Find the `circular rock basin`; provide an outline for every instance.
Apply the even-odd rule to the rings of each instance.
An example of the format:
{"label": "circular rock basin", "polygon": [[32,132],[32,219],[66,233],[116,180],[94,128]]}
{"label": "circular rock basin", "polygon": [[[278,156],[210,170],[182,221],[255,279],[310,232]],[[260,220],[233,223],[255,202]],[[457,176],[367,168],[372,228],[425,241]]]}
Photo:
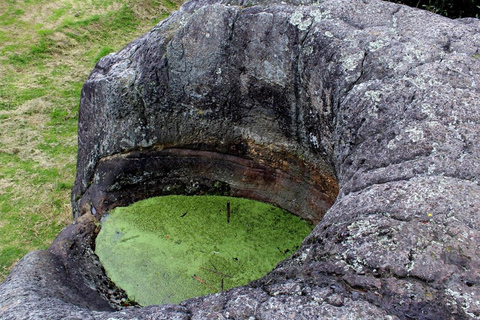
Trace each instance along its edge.
{"label": "circular rock basin", "polygon": [[109,277],[120,287],[126,291],[130,299],[144,306],[153,304],[176,303],[189,298],[217,292],[246,284],[261,277],[273,269],[277,264],[298,249],[302,240],[313,230],[313,225],[283,210],[268,204],[247,199],[218,196],[168,196],[152,198],[137,202],[128,207],[118,207],[102,220],[102,228],[96,240],[96,252],[102,262]]}

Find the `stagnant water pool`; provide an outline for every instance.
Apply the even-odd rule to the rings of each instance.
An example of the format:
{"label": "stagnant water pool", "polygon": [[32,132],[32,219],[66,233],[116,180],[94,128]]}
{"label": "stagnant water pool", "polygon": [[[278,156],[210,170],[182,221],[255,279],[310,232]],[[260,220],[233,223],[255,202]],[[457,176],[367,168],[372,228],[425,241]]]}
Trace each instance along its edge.
{"label": "stagnant water pool", "polygon": [[102,262],[109,277],[120,287],[126,291],[130,299],[144,306],[153,304],[176,303],[189,298],[217,292],[246,284],[261,277],[273,269],[276,264],[295,252],[303,239],[313,230],[313,225],[277,207],[253,200],[220,196],[166,196],[153,198],[137,202],[127,207],[118,207],[103,219],[101,230],[96,240],[96,253]]}

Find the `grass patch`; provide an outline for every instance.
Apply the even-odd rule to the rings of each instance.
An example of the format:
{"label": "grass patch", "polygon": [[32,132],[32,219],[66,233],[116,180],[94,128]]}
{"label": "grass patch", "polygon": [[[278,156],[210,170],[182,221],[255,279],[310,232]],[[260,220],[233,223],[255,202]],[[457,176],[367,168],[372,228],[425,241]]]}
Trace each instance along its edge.
{"label": "grass patch", "polygon": [[25,13],[25,11],[21,9],[13,7],[9,7],[4,13],[0,15],[0,25],[4,26],[8,26],[14,24],[18,19],[20,17]]}
{"label": "grass patch", "polygon": [[63,16],[64,16],[69,13],[72,8],[72,6],[71,4],[67,4],[57,9],[54,9],[52,13],[48,18],[48,20],[53,21],[57,21]]}
{"label": "grass patch", "polygon": [[112,47],[106,46],[101,49],[97,55],[94,60],[95,64],[97,62],[103,57],[115,51]]}
{"label": "grass patch", "polygon": [[[274,268],[276,264],[297,250],[302,240],[313,230],[313,225],[279,208],[253,200],[218,196],[168,196],[148,199],[124,208],[117,208],[105,220],[96,242],[96,250],[110,278],[126,291],[130,299],[144,305],[171,303],[178,303],[185,299],[225,290],[248,283],[263,276]],[[227,201],[231,208],[230,222],[227,222]]]}
{"label": "grass patch", "polygon": [[178,3],[169,1],[165,6],[162,1],[132,0],[26,0],[22,1],[4,0],[0,5],[0,138],[0,282],[4,279],[15,262],[28,251],[46,248],[62,228],[71,221],[70,192],[75,173],[78,109],[81,88],[98,59],[111,52],[120,50],[126,44],[153,27],[152,17],[166,17],[171,10],[178,7]]}
{"label": "grass patch", "polygon": [[100,15],[96,14],[83,19],[77,19],[69,17],[69,18],[64,19],[59,29],[67,28],[86,27],[87,27],[96,22],[99,22],[101,18],[100,19]]}

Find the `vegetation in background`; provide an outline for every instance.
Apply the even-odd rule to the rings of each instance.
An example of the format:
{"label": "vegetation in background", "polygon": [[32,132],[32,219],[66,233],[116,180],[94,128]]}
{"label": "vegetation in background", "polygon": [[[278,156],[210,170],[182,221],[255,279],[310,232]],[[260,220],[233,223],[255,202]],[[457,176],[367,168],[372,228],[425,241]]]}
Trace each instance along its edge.
{"label": "vegetation in background", "polygon": [[[128,293],[129,298],[144,306],[153,304],[178,303],[185,299],[225,290],[248,283],[263,276],[274,268],[277,263],[294,253],[304,238],[313,230],[313,225],[283,210],[261,202],[246,199],[217,196],[169,196],[146,199],[124,208],[117,208],[105,220],[96,241],[96,251],[110,278]],[[228,222],[227,203],[230,203],[230,217]]]}
{"label": "vegetation in background", "polygon": [[96,63],[102,56],[120,49],[129,42],[150,29],[179,5],[179,0],[0,0],[0,281],[2,281],[16,261],[29,251],[46,248],[62,228],[71,221],[70,194],[75,175],[78,110],[81,87]]}
{"label": "vegetation in background", "polygon": [[426,10],[448,17],[453,18],[473,17],[480,18],[480,2],[477,0],[388,0],[388,1],[400,3],[410,6]]}

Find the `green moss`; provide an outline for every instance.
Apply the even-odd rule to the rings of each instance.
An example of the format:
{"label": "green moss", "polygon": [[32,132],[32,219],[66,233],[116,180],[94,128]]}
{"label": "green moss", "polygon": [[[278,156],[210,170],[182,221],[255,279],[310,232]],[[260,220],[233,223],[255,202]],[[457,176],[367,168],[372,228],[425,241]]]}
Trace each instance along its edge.
{"label": "green moss", "polygon": [[[105,220],[97,241],[96,250],[110,278],[126,291],[131,299],[143,305],[170,303],[178,303],[184,299],[216,292],[228,289],[245,284],[264,275],[273,269],[277,263],[293,253],[307,234],[311,232],[313,226],[301,219],[283,210],[264,203],[246,199],[217,196],[170,196],[147,199],[125,208],[117,208]],[[231,203],[231,222],[227,223],[227,202]]]}

